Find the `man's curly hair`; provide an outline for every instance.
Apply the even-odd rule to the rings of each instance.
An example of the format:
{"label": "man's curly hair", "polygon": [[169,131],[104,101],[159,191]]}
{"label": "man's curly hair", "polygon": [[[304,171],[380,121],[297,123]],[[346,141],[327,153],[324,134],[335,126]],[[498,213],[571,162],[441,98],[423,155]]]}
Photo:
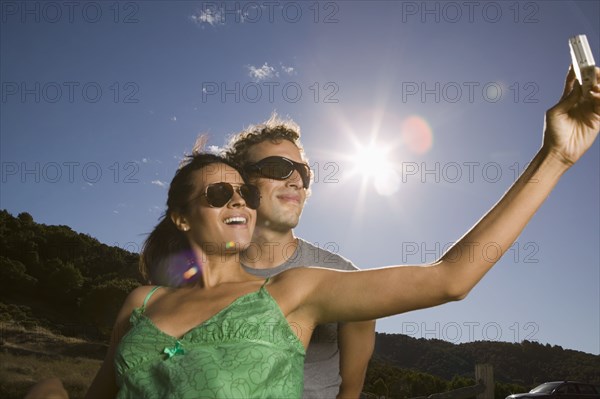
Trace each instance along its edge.
{"label": "man's curly hair", "polygon": [[224,155],[231,161],[243,167],[248,163],[248,154],[250,147],[268,140],[274,143],[278,143],[282,140],[287,140],[293,143],[299,150],[303,160],[308,163],[303,147],[300,141],[301,132],[299,127],[292,119],[281,119],[278,115],[274,112],[268,120],[260,124],[252,125],[231,137],[228,144]]}

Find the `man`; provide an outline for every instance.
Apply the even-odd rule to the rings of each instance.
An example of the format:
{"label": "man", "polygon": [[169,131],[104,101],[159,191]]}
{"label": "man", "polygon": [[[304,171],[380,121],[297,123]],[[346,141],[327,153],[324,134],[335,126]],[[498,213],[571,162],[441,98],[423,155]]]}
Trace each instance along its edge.
{"label": "man", "polygon": [[[351,262],[338,255],[317,247],[294,235],[293,228],[297,226],[308,194],[311,174],[301,145],[299,128],[293,122],[282,120],[275,114],[262,125],[252,126],[231,139],[227,153],[228,157],[243,166],[248,173],[252,183],[259,187],[261,195],[261,203],[257,211],[257,221],[252,245],[243,256],[242,264],[249,273],[264,277],[272,276],[290,268],[306,266],[316,266],[344,270],[353,270],[357,269]],[[373,351],[375,321],[355,323],[329,324],[316,327],[306,354],[304,398],[358,398],[361,392],[368,363]]]}

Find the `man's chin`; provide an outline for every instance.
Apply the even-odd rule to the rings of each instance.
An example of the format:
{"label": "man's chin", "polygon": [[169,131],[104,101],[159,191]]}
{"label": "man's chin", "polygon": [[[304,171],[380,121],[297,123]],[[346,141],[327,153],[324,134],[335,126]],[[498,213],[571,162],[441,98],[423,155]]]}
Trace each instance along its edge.
{"label": "man's chin", "polygon": [[290,230],[294,228],[298,225],[299,221],[299,217],[294,219],[289,219],[283,220],[276,224],[280,231],[286,231]]}

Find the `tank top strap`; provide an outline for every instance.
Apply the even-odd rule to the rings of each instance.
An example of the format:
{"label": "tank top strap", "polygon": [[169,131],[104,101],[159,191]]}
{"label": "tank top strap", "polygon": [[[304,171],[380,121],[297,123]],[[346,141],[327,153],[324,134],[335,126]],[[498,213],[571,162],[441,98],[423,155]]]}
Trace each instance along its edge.
{"label": "tank top strap", "polygon": [[267,277],[261,287],[261,290],[265,288],[266,284],[269,282],[270,278],[270,277],[271,276]]}
{"label": "tank top strap", "polygon": [[147,304],[147,303],[156,290],[157,290],[162,287],[160,286],[156,286],[152,288],[146,296],[142,305],[141,309],[144,310]]}

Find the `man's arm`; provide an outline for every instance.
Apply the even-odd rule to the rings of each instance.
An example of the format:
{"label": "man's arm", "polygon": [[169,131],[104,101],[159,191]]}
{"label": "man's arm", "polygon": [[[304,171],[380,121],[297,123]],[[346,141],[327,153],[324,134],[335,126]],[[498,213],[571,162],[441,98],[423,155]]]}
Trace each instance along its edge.
{"label": "man's arm", "polygon": [[367,321],[363,322],[341,323],[338,326],[338,344],[340,352],[340,373],[342,381],[337,399],[358,399],[363,387],[368,364],[374,350],[375,334],[375,321]]}

